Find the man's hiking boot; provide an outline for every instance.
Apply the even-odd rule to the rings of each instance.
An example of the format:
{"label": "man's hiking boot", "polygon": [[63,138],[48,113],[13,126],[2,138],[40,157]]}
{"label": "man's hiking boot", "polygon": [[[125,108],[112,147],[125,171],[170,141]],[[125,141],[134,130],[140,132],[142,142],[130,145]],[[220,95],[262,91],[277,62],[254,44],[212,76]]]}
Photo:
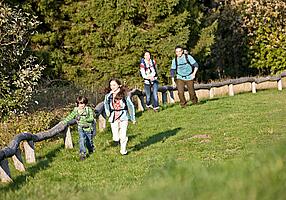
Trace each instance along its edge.
{"label": "man's hiking boot", "polygon": [[181,104],[181,108],[186,108],[187,104],[187,102],[183,103],[185,104]]}

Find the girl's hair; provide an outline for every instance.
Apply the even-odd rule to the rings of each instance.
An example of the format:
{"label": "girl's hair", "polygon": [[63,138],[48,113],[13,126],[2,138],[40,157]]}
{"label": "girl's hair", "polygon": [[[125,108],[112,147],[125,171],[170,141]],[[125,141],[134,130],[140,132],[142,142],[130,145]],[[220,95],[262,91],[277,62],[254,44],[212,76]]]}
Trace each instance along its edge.
{"label": "girl's hair", "polygon": [[150,51],[146,50],[146,52],[145,50],[142,56],[143,59],[145,57],[145,53],[149,53],[150,55],[150,59],[152,59],[152,55]]}
{"label": "girl's hair", "polygon": [[114,78],[110,80],[108,84],[108,87],[106,89],[106,93],[109,93],[111,91],[110,84],[113,80],[114,81],[119,85],[120,90],[117,94],[115,98],[116,99],[122,99],[127,96],[128,88],[125,86],[121,85],[121,81],[115,78]]}
{"label": "girl's hair", "polygon": [[81,102],[81,104],[85,104],[85,106],[88,102],[88,99],[86,97],[82,96],[78,96],[76,100],[77,107]]}
{"label": "girl's hair", "polygon": [[175,47],[175,51],[177,49],[185,50],[184,49],[182,46],[178,45]]}

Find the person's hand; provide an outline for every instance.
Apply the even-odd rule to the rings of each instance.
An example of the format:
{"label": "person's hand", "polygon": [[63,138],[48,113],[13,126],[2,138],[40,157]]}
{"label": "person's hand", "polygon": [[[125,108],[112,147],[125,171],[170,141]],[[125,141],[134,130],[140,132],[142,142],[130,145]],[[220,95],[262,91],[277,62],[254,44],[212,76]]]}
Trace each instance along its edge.
{"label": "person's hand", "polygon": [[147,78],[148,79],[152,81],[153,77],[152,75],[148,75]]}
{"label": "person's hand", "polygon": [[191,80],[194,80],[195,78],[195,74],[193,73],[189,76],[191,76]]}
{"label": "person's hand", "polygon": [[77,115],[75,119],[77,122],[80,121],[81,116],[79,115]]}
{"label": "person's hand", "polygon": [[133,124],[137,124],[136,123],[135,119],[134,121],[132,121]]}
{"label": "person's hand", "polygon": [[176,88],[176,84],[175,79],[174,77],[171,78],[172,82],[172,86],[175,88]]}
{"label": "person's hand", "polygon": [[173,80],[172,85],[175,89],[176,85],[175,80],[174,82]]}

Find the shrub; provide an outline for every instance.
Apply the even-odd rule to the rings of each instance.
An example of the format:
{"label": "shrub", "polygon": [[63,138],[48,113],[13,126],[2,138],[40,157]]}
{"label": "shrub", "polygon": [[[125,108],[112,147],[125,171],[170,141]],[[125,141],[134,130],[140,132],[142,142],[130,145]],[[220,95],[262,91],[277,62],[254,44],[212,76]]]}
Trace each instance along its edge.
{"label": "shrub", "polygon": [[31,98],[32,93],[37,83],[41,76],[42,71],[44,67],[40,65],[29,47],[31,35],[35,34],[35,29],[39,23],[35,16],[31,15],[16,7],[12,8],[0,1],[0,36],[1,34],[0,43],[0,119],[13,111],[15,113],[20,113],[26,110],[27,104]]}

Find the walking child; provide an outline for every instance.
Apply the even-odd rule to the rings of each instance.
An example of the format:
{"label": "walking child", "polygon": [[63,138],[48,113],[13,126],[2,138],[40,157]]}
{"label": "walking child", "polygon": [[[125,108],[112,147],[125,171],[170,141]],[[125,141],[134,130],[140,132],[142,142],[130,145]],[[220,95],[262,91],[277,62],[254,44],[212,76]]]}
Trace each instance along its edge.
{"label": "walking child", "polygon": [[94,150],[93,139],[93,133],[95,132],[94,119],[94,114],[92,109],[88,106],[87,107],[88,100],[86,97],[81,96],[77,97],[76,102],[77,105],[73,110],[63,121],[64,125],[69,123],[73,120],[75,120],[78,126],[79,139],[80,155],[80,160],[84,160],[86,157],[86,147],[88,150],[88,154],[92,154]]}
{"label": "walking child", "polygon": [[106,114],[111,125],[112,133],[112,137],[115,144],[120,144],[120,152],[123,156],[127,154],[126,148],[128,139],[127,134],[128,120],[130,119],[134,124],[136,123],[135,118],[135,111],[134,106],[130,98],[127,94],[127,90],[121,83],[118,79],[113,79],[109,81],[109,86],[107,90],[108,94],[105,95],[104,105]]}

